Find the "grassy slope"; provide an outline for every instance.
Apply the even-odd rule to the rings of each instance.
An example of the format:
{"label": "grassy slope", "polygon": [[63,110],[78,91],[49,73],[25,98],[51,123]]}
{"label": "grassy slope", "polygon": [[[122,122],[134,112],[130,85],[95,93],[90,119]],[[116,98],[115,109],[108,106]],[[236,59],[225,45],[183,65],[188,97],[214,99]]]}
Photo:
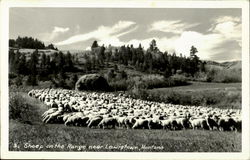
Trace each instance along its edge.
{"label": "grassy slope", "polygon": [[167,88],[160,88],[152,89],[152,91],[157,91],[164,93],[164,91],[172,90],[185,91],[199,91],[216,90],[225,90],[240,91],[241,93],[241,83],[215,83],[197,82],[191,82],[191,85],[184,86],[180,86]]}
{"label": "grassy slope", "polygon": [[[197,130],[197,131],[190,130],[176,131],[150,130],[133,130],[119,129],[113,130],[91,129],[79,127],[67,127],[61,124],[43,124],[41,121],[40,116],[47,108],[40,102],[25,95],[23,96],[28,104],[32,104],[33,107],[31,111],[27,112],[28,120],[32,122],[32,124],[25,124],[15,120],[10,120],[9,137],[9,150],[34,151],[87,151],[149,151],[158,152],[156,151],[165,152],[187,152],[185,151],[195,152],[199,151],[206,152],[234,152],[241,151],[241,133],[228,132],[208,131]],[[127,149],[119,150],[121,149],[105,149],[105,145],[114,146],[121,145],[136,146],[139,148],[133,150]],[[157,150],[153,149],[153,148],[145,150],[141,149],[141,145],[151,146],[152,145],[165,147],[163,149]],[[25,143],[28,143],[32,145],[43,145],[43,148],[37,149],[25,148]],[[76,145],[83,145],[88,147],[85,149],[69,148],[69,144]],[[100,145],[104,147],[98,150],[87,148],[91,145]],[[55,148],[56,144],[64,145],[64,148]],[[54,145],[53,148],[46,148],[47,145]],[[14,148],[14,143],[18,145],[21,148]]]}
{"label": "grassy slope", "polygon": [[[173,92],[178,94],[178,96],[175,96],[175,99],[179,99],[181,104],[185,104],[204,105],[208,105],[212,107],[221,108],[238,108],[238,109],[242,108],[242,104],[241,99],[242,96],[241,83],[216,83],[196,82],[191,82],[191,84],[186,86],[182,86],[165,88],[161,88],[149,90],[152,94],[157,94],[166,96],[167,95],[172,95]],[[187,102],[198,102],[196,103],[185,103]]]}

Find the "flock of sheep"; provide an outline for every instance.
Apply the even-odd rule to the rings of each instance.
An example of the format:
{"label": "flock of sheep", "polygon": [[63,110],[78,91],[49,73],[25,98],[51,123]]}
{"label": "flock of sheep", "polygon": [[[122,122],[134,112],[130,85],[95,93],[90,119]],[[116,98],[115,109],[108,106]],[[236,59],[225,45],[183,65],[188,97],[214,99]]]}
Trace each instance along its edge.
{"label": "flock of sheep", "polygon": [[27,94],[30,96],[38,99],[47,105],[48,109],[42,116],[43,123],[61,123],[67,126],[79,126],[93,128],[101,128],[105,129],[110,128],[145,129],[161,129],[170,130],[193,129],[228,131],[241,131],[241,109],[222,109],[198,106],[188,106],[168,104],[137,99],[134,99],[122,94],[116,95],[112,93],[107,93],[83,92],[71,90],[59,89],[42,89],[38,90],[32,90]]}

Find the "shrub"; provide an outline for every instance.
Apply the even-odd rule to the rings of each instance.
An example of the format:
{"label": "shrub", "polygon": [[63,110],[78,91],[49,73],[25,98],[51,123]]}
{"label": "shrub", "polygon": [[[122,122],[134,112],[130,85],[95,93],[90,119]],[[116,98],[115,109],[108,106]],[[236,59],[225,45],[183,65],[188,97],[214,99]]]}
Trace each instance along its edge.
{"label": "shrub", "polygon": [[183,75],[175,75],[171,77],[171,78],[173,82],[172,86],[178,86],[187,85],[188,83],[188,79]]}
{"label": "shrub", "polygon": [[129,81],[124,80],[120,80],[118,81],[110,82],[109,84],[113,91],[126,91],[127,90],[129,85],[128,82]]}
{"label": "shrub", "polygon": [[103,91],[109,91],[110,89],[110,87],[106,79],[100,75],[98,74],[88,74],[83,76],[76,82],[75,89],[78,90],[86,90]]}
{"label": "shrub", "polygon": [[240,82],[242,81],[241,70],[239,69],[218,69],[212,68],[214,69],[210,69],[207,73],[207,82],[216,82],[229,83]]}
{"label": "shrub", "polygon": [[204,106],[209,106],[221,108],[241,108],[241,92],[215,91],[211,91],[207,90],[203,91],[187,92],[183,91],[177,91],[171,90],[166,92],[164,95],[159,92],[147,91],[149,90],[141,89],[134,89],[134,90],[127,92],[134,98],[139,98],[145,100],[161,102],[175,104],[185,105]]}
{"label": "shrub", "polygon": [[9,75],[9,79],[12,79],[17,77],[17,74],[16,74],[12,72],[10,72]]}
{"label": "shrub", "polygon": [[31,114],[32,110],[31,107],[28,103],[27,105],[25,98],[19,93],[15,93],[11,92],[9,98],[9,119],[18,120],[22,122],[30,121],[29,120],[29,119],[28,113],[30,112]]}

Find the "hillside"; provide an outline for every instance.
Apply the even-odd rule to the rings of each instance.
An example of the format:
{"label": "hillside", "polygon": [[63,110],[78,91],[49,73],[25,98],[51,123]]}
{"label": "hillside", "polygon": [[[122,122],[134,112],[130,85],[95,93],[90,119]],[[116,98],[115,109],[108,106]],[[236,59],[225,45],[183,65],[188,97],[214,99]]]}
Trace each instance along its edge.
{"label": "hillside", "polygon": [[215,61],[206,61],[207,66],[211,68],[220,69],[242,69],[242,61],[229,61],[220,63]]}
{"label": "hillside", "polygon": [[224,68],[231,69],[241,69],[242,67],[242,61],[233,61],[229,62],[224,62],[220,64],[222,64],[226,67]]}

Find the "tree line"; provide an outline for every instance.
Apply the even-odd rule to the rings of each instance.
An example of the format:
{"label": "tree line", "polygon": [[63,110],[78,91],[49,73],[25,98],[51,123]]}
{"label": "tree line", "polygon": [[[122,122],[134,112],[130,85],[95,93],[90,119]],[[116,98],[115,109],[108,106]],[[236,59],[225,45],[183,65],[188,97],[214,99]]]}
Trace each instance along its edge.
{"label": "tree line", "polygon": [[31,37],[23,37],[17,36],[19,37],[15,40],[16,39],[9,39],[9,47],[17,48],[21,48],[38,49],[48,49],[59,50],[52,44],[47,45],[49,46],[45,46],[45,44],[41,41],[37,39],[35,39]]}
{"label": "tree line", "polygon": [[133,66],[137,70],[148,73],[155,73],[164,75],[165,77],[169,77],[174,74],[178,73],[182,73],[190,76],[194,76],[198,71],[205,72],[205,62],[201,61],[196,54],[199,51],[193,45],[190,49],[190,57],[181,56],[183,55],[178,56],[174,53],[171,54],[166,51],[163,54],[158,48],[155,40],[152,40],[150,44],[148,49],[144,50],[140,44],[136,49],[131,45],[116,47],[112,47],[110,44],[108,47],[100,46],[98,45],[97,41],[94,41],[91,47],[91,54],[85,54],[84,56],[85,62],[85,66],[86,70],[97,69],[95,68],[101,67],[110,62],[115,63],[122,64],[126,66]]}
{"label": "tree line", "polygon": [[[27,84],[32,85],[36,85],[38,80],[52,80],[56,84],[63,84],[58,86],[63,86],[64,82],[62,80],[67,78],[65,72],[75,72],[80,71],[84,73],[91,73],[94,71],[102,70],[106,66],[108,67],[109,63],[116,64],[120,64],[131,67],[136,70],[151,74],[160,74],[167,78],[177,73],[185,74],[188,76],[194,76],[196,72],[205,71],[205,62],[202,62],[196,54],[199,51],[192,45],[189,58],[182,55],[178,56],[174,53],[170,54],[166,50],[163,54],[158,48],[155,40],[152,40],[149,45],[148,49],[145,49],[140,45],[136,48],[131,45],[116,47],[110,45],[106,47],[98,45],[97,40],[92,43],[90,54],[83,54],[84,60],[84,65],[79,68],[79,62],[77,57],[72,56],[70,52],[64,54],[60,51],[55,52],[52,54],[39,53],[38,48],[31,54],[21,54],[18,48],[16,51],[9,49],[9,71],[18,75],[28,76]],[[15,43],[24,42],[19,46],[24,46],[28,47],[28,45],[33,46],[30,44],[25,44],[29,42],[44,44],[36,39],[25,37],[24,38],[18,37]],[[126,73],[124,70],[120,73],[122,78]],[[111,76],[112,77],[111,71],[109,72]],[[77,80],[77,77],[72,78]]]}
{"label": "tree line", "polygon": [[32,53],[31,52],[30,56],[23,54],[18,50],[16,52],[13,50],[9,50],[9,72],[14,74],[18,76],[16,77],[26,76],[28,77],[26,83],[29,85],[37,85],[38,80],[50,80],[60,85],[60,83],[64,83],[64,81],[61,81],[67,78],[65,73],[68,72],[73,72],[77,69],[74,66],[74,62],[73,60],[74,58],[69,51],[65,54],[64,55],[61,51],[57,52],[54,52],[54,53],[50,55],[46,55],[45,53],[40,54],[37,49]]}

